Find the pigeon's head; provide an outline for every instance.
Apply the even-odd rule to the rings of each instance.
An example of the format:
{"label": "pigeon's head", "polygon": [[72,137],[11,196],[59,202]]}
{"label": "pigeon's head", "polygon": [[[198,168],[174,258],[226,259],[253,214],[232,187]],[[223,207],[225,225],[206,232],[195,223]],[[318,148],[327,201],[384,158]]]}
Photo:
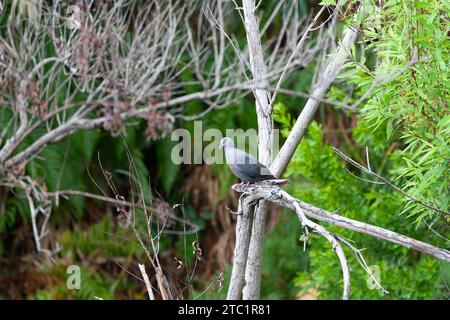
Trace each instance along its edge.
{"label": "pigeon's head", "polygon": [[232,139],[228,137],[225,137],[220,140],[219,148],[234,147],[234,144]]}

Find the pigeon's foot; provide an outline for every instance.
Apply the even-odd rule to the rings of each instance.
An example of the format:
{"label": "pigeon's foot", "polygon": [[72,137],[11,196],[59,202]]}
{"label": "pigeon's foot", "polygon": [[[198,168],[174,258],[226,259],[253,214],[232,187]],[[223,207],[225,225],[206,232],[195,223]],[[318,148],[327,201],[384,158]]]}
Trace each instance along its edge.
{"label": "pigeon's foot", "polygon": [[241,181],[237,186],[241,188],[248,188],[246,187],[250,186],[251,183],[249,182]]}

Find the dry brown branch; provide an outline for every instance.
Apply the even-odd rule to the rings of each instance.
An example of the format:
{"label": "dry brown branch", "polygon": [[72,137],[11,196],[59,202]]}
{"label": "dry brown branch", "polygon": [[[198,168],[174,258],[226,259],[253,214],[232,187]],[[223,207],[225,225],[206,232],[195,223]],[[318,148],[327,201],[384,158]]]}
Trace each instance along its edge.
{"label": "dry brown branch", "polygon": [[88,192],[81,191],[75,190],[61,190],[54,192],[45,192],[46,196],[56,199],[54,201],[58,204],[58,197],[66,197],[70,195],[80,196],[81,197],[94,199],[112,204],[121,207],[129,209],[145,209],[149,211],[153,212],[157,214],[163,214],[167,215],[167,218],[172,220],[172,221],[181,223],[185,227],[189,227],[189,229],[181,230],[170,230],[166,228],[161,230],[162,233],[173,234],[181,234],[186,235],[191,234],[195,234],[199,231],[199,227],[190,221],[176,216],[173,212],[166,214],[167,213],[158,212],[157,208],[147,205],[145,208],[141,203],[136,203],[122,199],[116,199],[112,197],[95,194]]}

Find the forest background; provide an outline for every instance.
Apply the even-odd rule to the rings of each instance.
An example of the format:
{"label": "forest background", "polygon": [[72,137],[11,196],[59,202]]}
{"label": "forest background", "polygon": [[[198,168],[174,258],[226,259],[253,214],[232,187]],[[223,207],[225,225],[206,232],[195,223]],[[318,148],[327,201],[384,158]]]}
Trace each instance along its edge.
{"label": "forest background", "polygon": [[[370,152],[370,165],[378,173],[409,194],[444,211],[449,212],[450,117],[448,68],[450,46],[448,41],[449,1],[385,0],[372,2],[380,8],[365,19],[344,68],[323,100],[284,175],[293,182],[284,188],[294,196],[321,208],[398,232],[442,248],[449,248],[448,218],[403,195],[388,185],[368,182],[375,178],[359,171],[333,151],[333,146],[364,165]],[[258,128],[254,106],[255,100],[249,89],[243,91],[214,105],[207,99],[190,101],[146,118],[133,118],[120,123],[120,130],[105,128],[78,131],[44,148],[22,168],[16,167],[12,174],[28,177],[53,194],[59,190],[76,190],[91,195],[103,195],[99,190],[105,190],[108,197],[119,201],[117,194],[131,201],[135,192],[142,192],[158,222],[168,227],[158,238],[160,263],[176,297],[187,299],[225,298],[230,277],[235,238],[235,216],[226,208],[237,208],[238,195],[230,186],[237,181],[226,165],[189,164],[176,166],[170,159],[175,142],[170,139],[174,128],[184,128],[193,133],[193,121],[200,113],[203,129]],[[118,205],[88,196],[65,193],[51,199],[52,211],[43,245],[54,253],[37,252],[28,200],[21,189],[6,182],[0,188],[0,299],[147,299],[147,293],[138,264],[150,265],[134,231],[124,224]],[[263,258],[261,299],[339,299],[343,291],[339,262],[326,240],[312,234],[305,250],[297,217],[288,210],[270,205]],[[344,229],[340,234],[364,248],[364,256],[389,295],[377,290],[352,253],[348,254],[352,278],[352,299],[445,299],[449,298],[450,264],[416,251]],[[336,15],[336,1],[281,1],[260,1],[258,8],[261,29],[269,19],[273,19],[263,33],[262,42],[283,32],[285,15],[272,16],[272,12],[294,10],[304,29],[324,5],[330,6],[316,23],[326,25],[336,17],[333,33],[337,45],[345,27],[350,24],[358,1],[341,1]],[[319,71],[330,52],[320,50],[312,54],[310,61],[290,71],[274,103],[275,126],[285,140],[306,101]],[[8,26],[18,24],[13,43],[22,41],[21,24],[34,24],[36,17],[45,15],[51,1],[15,1],[3,1],[0,14],[0,37],[8,39]],[[11,107],[18,98],[5,83],[7,72],[0,68],[0,110],[1,146],[14,133]],[[198,74],[186,68],[175,75],[182,85],[172,88],[164,83],[157,98],[162,100],[197,91]],[[236,46],[245,48],[246,32],[234,2],[230,2],[230,9],[223,26]],[[81,267],[81,287],[70,291],[67,286],[67,269],[71,264]],[[64,78],[54,78],[39,89],[37,99],[43,99],[47,93],[64,85]],[[37,140],[48,127],[43,123],[25,141],[19,152]],[[54,52],[52,39],[46,39],[42,50],[29,59],[42,60],[43,51]],[[144,1],[128,1],[131,19],[138,17],[138,9]],[[308,37],[312,52],[323,35],[316,32]],[[193,58],[186,49],[178,59],[187,63]],[[208,11],[203,8],[194,8],[192,20]],[[72,93],[58,92],[60,101]],[[186,232],[193,224],[198,227],[198,232]],[[208,6],[216,15],[217,9],[212,1]],[[154,284],[156,275],[149,271],[150,281]],[[79,94],[74,101],[84,101],[85,95]],[[289,41],[284,39],[279,46],[286,46]],[[183,4],[171,1],[174,8]]]}

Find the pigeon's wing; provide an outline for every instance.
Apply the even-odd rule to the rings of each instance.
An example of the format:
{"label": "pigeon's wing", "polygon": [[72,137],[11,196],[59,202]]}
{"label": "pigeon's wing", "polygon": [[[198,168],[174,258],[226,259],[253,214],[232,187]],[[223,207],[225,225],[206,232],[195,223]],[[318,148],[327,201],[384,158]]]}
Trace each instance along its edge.
{"label": "pigeon's wing", "polygon": [[252,180],[257,181],[270,179],[274,179],[274,178],[269,169],[258,161],[257,159],[250,155],[240,150],[235,149],[236,153],[236,159],[237,163],[235,164],[240,173],[246,176]]}
{"label": "pigeon's wing", "polygon": [[258,160],[256,158],[249,154],[241,150],[235,148],[234,151],[236,156],[235,157],[238,164],[260,164]]}

